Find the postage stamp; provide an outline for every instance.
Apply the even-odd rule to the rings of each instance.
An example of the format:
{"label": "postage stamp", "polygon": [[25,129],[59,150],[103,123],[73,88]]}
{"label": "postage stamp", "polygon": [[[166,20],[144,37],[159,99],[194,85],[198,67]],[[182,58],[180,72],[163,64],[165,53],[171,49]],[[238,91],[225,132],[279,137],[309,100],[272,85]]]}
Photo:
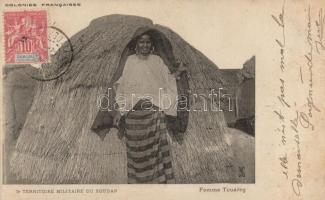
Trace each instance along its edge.
{"label": "postage stamp", "polygon": [[17,11],[15,12],[4,12],[4,32],[5,54],[5,62],[14,64],[29,63],[44,63],[48,62],[48,48],[47,25],[47,15],[46,11]]}

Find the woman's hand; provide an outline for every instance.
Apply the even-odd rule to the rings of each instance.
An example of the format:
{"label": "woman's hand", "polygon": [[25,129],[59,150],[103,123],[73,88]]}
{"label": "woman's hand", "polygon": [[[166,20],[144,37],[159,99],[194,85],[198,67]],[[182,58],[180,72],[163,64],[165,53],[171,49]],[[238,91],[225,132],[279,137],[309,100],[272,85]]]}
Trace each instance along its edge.
{"label": "woman's hand", "polygon": [[114,83],[112,89],[116,92],[120,84],[121,83]]}
{"label": "woman's hand", "polygon": [[174,74],[176,79],[179,80],[180,78],[180,76],[182,73],[187,71],[187,67],[186,69],[184,62],[183,64],[182,60],[177,68],[175,73]]}
{"label": "woman's hand", "polygon": [[121,119],[121,115],[119,111],[116,111],[116,112],[113,117],[113,125],[114,127],[118,127]]}

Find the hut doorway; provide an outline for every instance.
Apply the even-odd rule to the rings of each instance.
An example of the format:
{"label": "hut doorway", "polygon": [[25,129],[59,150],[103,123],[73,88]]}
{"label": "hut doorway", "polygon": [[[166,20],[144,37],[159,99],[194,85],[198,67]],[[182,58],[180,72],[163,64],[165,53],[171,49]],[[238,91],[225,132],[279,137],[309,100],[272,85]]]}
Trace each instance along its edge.
{"label": "hut doorway", "polygon": [[[164,64],[168,67],[170,73],[174,73],[179,65],[180,63],[180,58],[176,59],[174,55],[172,46],[168,38],[161,32],[155,29],[150,28],[146,27],[143,27],[136,30],[131,40],[123,51],[120,59],[118,69],[113,78],[112,85],[120,78],[123,72],[124,68],[127,59],[129,55],[137,54],[135,50],[137,38],[144,34],[148,34],[152,40],[154,48],[152,54],[159,56],[163,60]],[[177,86],[178,99],[177,108],[177,117],[167,115],[167,127],[169,132],[173,139],[174,139],[180,143],[183,139],[187,127],[189,116],[189,86],[187,72],[183,72],[179,78],[176,82]]]}

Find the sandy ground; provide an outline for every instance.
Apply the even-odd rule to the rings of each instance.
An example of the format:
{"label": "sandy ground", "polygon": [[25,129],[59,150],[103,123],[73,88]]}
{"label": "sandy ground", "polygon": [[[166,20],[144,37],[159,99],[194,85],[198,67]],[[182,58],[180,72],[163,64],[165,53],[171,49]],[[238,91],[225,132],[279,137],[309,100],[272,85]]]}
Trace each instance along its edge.
{"label": "sandy ground", "polygon": [[236,172],[236,177],[239,179],[235,182],[244,183],[254,183],[255,181],[255,139],[253,136],[249,135],[246,133],[237,129],[229,128],[228,134],[226,135],[226,139],[233,152],[234,161],[234,165]]}
{"label": "sandy ground", "polygon": [[[255,141],[254,137],[242,131],[236,129],[230,128],[226,136],[226,140],[232,150],[233,157],[234,163],[233,163],[237,179],[236,182],[239,183],[255,183]],[[9,183],[15,183],[15,177],[10,176],[8,172],[9,172],[8,160],[9,155],[5,156],[5,168],[7,168],[7,174],[5,182]],[[14,151],[13,150],[15,141],[6,141],[11,143],[10,148],[6,149],[10,152]],[[28,183],[28,180],[20,180],[19,183]]]}

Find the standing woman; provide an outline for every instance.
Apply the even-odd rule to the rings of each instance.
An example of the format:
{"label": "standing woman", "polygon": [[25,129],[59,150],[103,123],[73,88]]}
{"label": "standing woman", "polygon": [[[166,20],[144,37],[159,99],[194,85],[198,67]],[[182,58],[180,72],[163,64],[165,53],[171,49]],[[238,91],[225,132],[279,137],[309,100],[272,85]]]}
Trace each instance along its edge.
{"label": "standing woman", "polygon": [[149,34],[145,33],[136,38],[136,54],[132,55],[128,57],[121,77],[114,85],[116,96],[115,100],[119,108],[114,117],[113,124],[118,126],[125,136],[127,152],[127,161],[128,183],[175,183],[169,144],[167,140],[166,114],[176,116],[177,110],[177,94],[176,77],[180,75],[185,69],[182,64],[174,74],[170,73],[168,68],[160,57],[153,54],[154,46],[152,38]]}

